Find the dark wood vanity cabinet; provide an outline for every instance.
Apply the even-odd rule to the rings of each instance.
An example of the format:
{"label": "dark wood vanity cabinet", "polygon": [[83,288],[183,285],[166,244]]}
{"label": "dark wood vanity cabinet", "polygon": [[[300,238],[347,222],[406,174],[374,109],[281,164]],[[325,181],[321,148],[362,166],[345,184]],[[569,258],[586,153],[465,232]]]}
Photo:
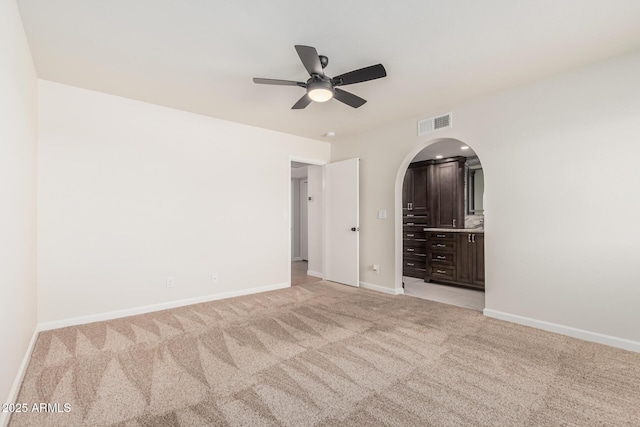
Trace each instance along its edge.
{"label": "dark wood vanity cabinet", "polygon": [[471,286],[484,288],[485,279],[484,268],[484,235],[479,233],[459,233],[457,245],[458,266],[457,273],[457,281],[465,284]]}
{"label": "dark wood vanity cabinet", "polygon": [[425,282],[439,281],[477,288],[484,289],[484,233],[468,233],[429,231],[425,233],[427,238],[426,250]]}
{"label": "dark wood vanity cabinet", "polygon": [[[447,238],[438,244],[447,246],[437,253],[444,257],[440,252],[446,252],[446,263],[441,260],[429,261],[430,248],[427,244],[427,234],[423,232],[425,227],[449,228],[464,228],[464,157],[454,157],[445,159],[415,162],[410,165],[404,177],[403,190],[403,275],[411,277],[422,278],[432,275],[436,278],[443,278],[456,281],[456,249],[457,239],[454,234],[446,233]],[[438,265],[437,269],[432,269],[433,265]]]}
{"label": "dark wood vanity cabinet", "polygon": [[428,163],[424,162],[417,162],[410,165],[405,175],[403,186],[403,275],[411,277],[424,278],[426,270],[426,234],[423,230],[429,223],[427,188]]}
{"label": "dark wood vanity cabinet", "polygon": [[442,232],[427,232],[427,261],[425,279],[428,282],[432,280],[455,281],[457,276],[457,239],[455,233],[449,232]]}
{"label": "dark wood vanity cabinet", "polygon": [[430,226],[436,228],[464,228],[464,220],[465,216],[464,203],[464,157],[456,157],[435,162],[429,166],[428,180],[429,210],[431,214],[431,219]]}
{"label": "dark wood vanity cabinet", "polygon": [[427,251],[426,244],[425,232],[406,231],[403,234],[403,275],[405,276],[419,278],[424,278],[426,273],[426,253]]}

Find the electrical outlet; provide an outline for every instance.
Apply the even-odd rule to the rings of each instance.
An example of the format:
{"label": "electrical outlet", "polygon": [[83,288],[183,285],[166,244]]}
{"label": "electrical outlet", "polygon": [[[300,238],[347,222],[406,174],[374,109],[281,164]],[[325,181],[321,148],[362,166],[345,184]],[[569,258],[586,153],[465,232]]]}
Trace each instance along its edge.
{"label": "electrical outlet", "polygon": [[211,278],[212,279],[212,283],[217,283],[219,279],[218,274],[219,273],[212,273]]}
{"label": "electrical outlet", "polygon": [[175,278],[171,276],[168,276],[166,280],[166,284],[167,288],[171,288],[175,287]]}

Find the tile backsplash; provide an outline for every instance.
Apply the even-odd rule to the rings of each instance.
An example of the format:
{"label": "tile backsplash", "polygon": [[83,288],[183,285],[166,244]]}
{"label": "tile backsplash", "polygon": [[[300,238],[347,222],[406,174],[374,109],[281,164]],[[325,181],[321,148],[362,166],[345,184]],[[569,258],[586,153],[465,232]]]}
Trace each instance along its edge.
{"label": "tile backsplash", "polygon": [[484,228],[484,215],[467,215],[465,218],[465,228],[469,229]]}

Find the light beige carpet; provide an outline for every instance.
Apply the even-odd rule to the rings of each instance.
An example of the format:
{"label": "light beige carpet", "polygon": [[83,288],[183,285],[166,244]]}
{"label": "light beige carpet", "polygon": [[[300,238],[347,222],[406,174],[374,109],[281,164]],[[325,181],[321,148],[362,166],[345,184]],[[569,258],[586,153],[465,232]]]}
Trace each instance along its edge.
{"label": "light beige carpet", "polygon": [[425,426],[551,426],[640,425],[640,355],[487,318],[476,311],[404,296],[397,297],[320,281],[277,291],[190,306],[161,312],[45,332],[39,335],[19,396],[21,402],[69,404],[69,413],[39,413],[13,414],[10,426],[235,426],[371,426],[378,425]]}

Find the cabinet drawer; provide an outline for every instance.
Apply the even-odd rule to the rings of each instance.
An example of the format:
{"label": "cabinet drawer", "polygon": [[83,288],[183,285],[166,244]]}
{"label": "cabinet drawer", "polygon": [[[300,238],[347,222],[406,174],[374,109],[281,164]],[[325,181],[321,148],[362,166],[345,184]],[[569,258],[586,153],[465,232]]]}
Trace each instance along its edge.
{"label": "cabinet drawer", "polygon": [[426,268],[427,255],[426,254],[406,253],[407,252],[403,253],[403,262],[406,262],[417,263],[416,265],[421,264],[420,268]]}
{"label": "cabinet drawer", "polygon": [[425,246],[423,245],[421,246],[419,241],[418,244],[411,244],[414,242],[405,242],[404,245],[404,252],[405,254],[426,256],[427,251]]}
{"label": "cabinet drawer", "polygon": [[444,232],[439,232],[429,231],[428,234],[429,239],[434,241],[451,240],[455,240],[456,238],[456,233]]}
{"label": "cabinet drawer", "polygon": [[422,214],[413,213],[409,212],[410,213],[403,213],[403,219],[408,221],[412,221],[423,223],[427,223],[428,221],[428,215]]}
{"label": "cabinet drawer", "polygon": [[427,227],[428,221],[427,216],[410,216],[406,215],[408,216],[403,216],[403,224],[406,225],[419,225],[423,227]]}
{"label": "cabinet drawer", "polygon": [[436,279],[455,280],[455,267],[449,266],[445,266],[433,265],[430,269],[432,279]]}
{"label": "cabinet drawer", "polygon": [[444,240],[440,241],[438,240],[434,241],[430,239],[428,245],[429,248],[434,251],[443,251],[448,252],[455,251],[456,249],[456,242],[454,241],[448,241]]}
{"label": "cabinet drawer", "polygon": [[415,241],[426,242],[426,233],[422,232],[412,232],[404,231],[403,234],[403,239],[406,240],[411,240]]}
{"label": "cabinet drawer", "polygon": [[456,261],[456,253],[435,252],[431,252],[429,256],[430,261],[434,267],[443,264],[455,265]]}
{"label": "cabinet drawer", "polygon": [[423,232],[425,226],[420,224],[419,225],[413,224],[415,225],[410,225],[406,223],[404,224],[403,225],[403,232],[406,233],[414,234],[419,232]]}
{"label": "cabinet drawer", "polygon": [[426,271],[426,265],[425,260],[409,259],[405,258],[403,261],[403,268],[407,268],[420,269]]}
{"label": "cabinet drawer", "polygon": [[424,269],[417,269],[413,268],[405,267],[403,269],[403,276],[405,276],[423,279],[425,278],[426,270]]}

